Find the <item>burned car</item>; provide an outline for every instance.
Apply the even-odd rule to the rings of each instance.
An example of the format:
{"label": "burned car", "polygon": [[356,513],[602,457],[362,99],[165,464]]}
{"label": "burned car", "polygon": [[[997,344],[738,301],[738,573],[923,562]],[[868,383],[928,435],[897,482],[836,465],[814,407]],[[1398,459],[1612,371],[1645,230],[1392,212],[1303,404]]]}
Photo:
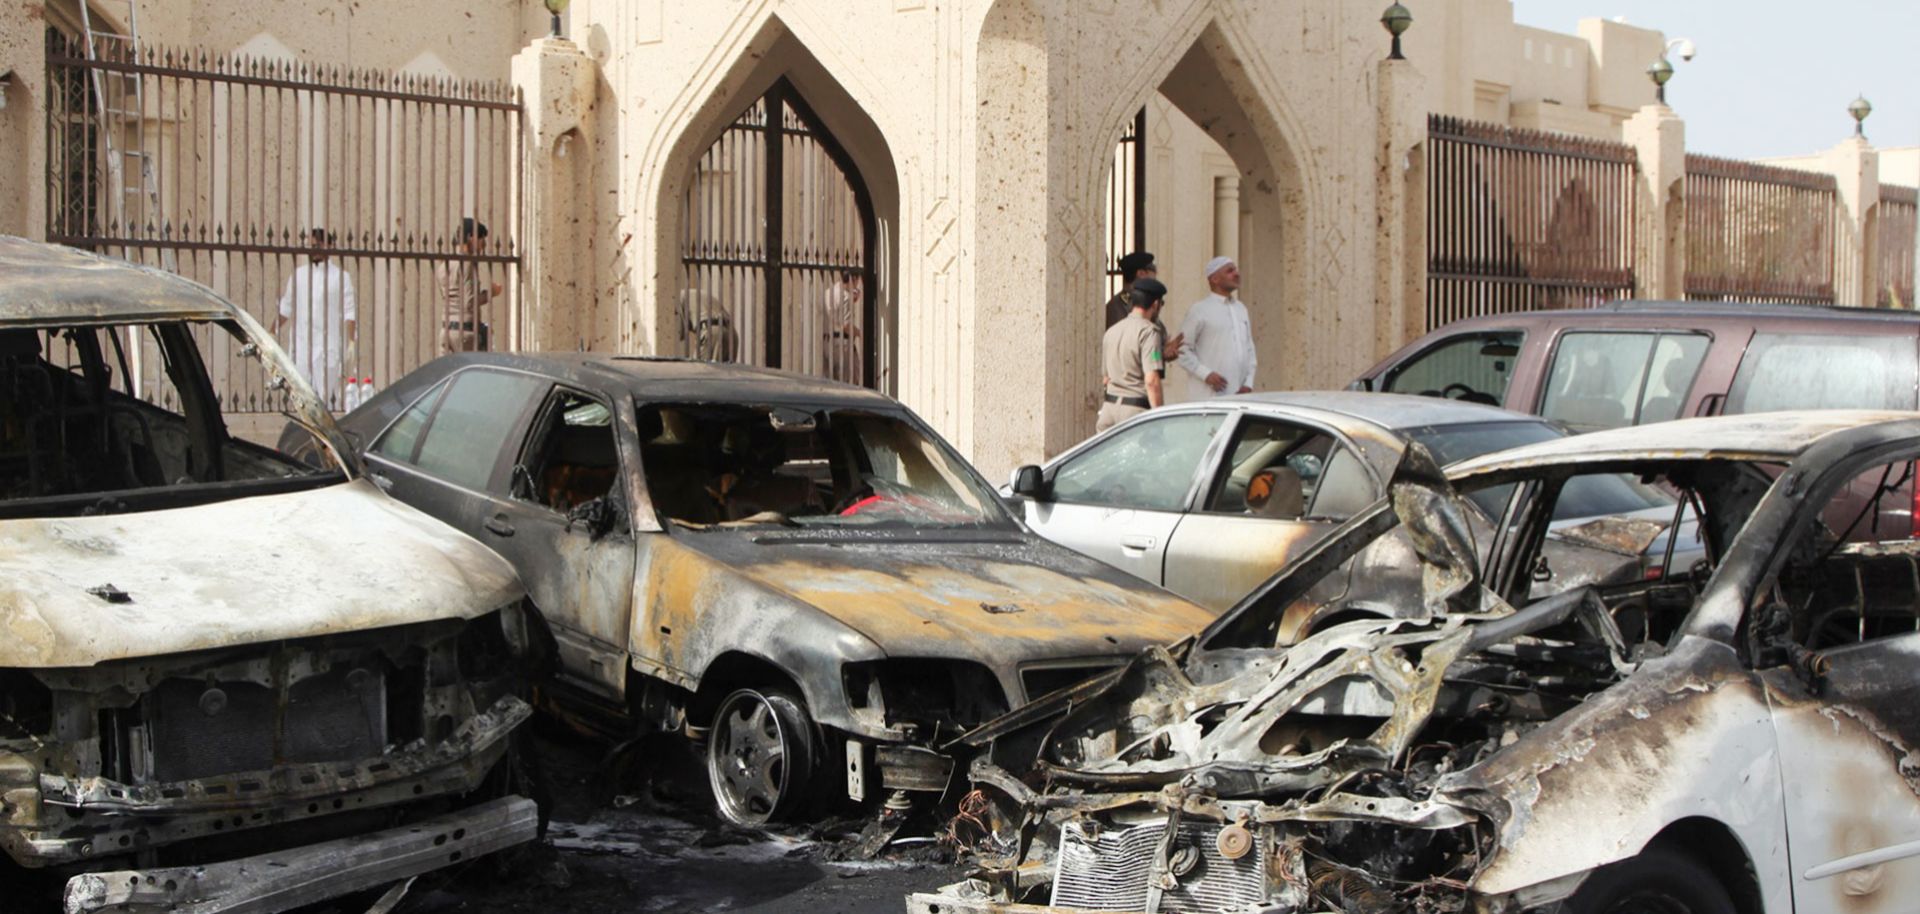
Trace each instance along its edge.
{"label": "burned car", "polygon": [[[533,803],[509,793],[509,735],[532,711],[517,691],[516,629],[523,592],[509,565],[473,540],[386,496],[361,475],[359,461],[273,337],[245,313],[202,287],[170,274],[65,248],[0,237],[0,630],[0,871],[9,910],[51,908],[63,882],[66,912],[278,911],[386,883],[532,839],[538,823]],[[234,370],[252,371],[325,457],[319,468],[231,436],[223,418],[203,348],[231,340]]]}
{"label": "burned car", "polygon": [[[1360,513],[1194,638],[1012,713],[965,736],[975,786],[954,826],[986,856],[973,878],[908,902],[915,914],[1068,910],[1198,912],[1664,912],[1907,912],[1920,892],[1920,548],[1896,499],[1920,459],[1920,419],[1909,413],[1812,412],[1697,419],[1593,433],[1487,455],[1440,474],[1423,448],[1409,448],[1384,499]],[[1530,573],[1559,497],[1573,479],[1623,471],[1675,488],[1701,517],[1706,560],[1685,572],[1534,597]],[[1421,581],[1346,614],[1370,550],[1411,548]],[[1510,497],[1480,562],[1459,492],[1503,491]],[[1293,647],[1275,647],[1284,620],[1303,606],[1330,607]],[[1882,495],[1863,505],[1848,492],[1864,482]]]}
{"label": "burned car", "polygon": [[1183,637],[1216,614],[1036,536],[1011,516],[977,473],[906,407],[873,391],[797,374],[690,360],[581,354],[464,354],[441,358],[404,378],[342,421],[363,447],[370,470],[399,498],[469,532],[513,561],[527,583],[553,672],[538,690],[543,707],[593,733],[624,741],[644,727],[682,733],[702,744],[719,812],[733,822],[756,825],[836,794],[869,804],[947,788],[952,764],[927,748],[1030,699],[1119,664],[1142,647]]}

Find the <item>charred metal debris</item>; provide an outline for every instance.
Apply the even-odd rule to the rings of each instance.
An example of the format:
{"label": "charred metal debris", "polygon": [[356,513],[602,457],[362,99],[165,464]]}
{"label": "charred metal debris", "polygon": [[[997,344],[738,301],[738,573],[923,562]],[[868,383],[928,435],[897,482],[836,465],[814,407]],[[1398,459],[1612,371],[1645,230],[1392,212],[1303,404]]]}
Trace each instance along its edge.
{"label": "charred metal debris", "polygon": [[[1752,689],[1731,688],[1733,663],[1701,642],[1676,637],[1718,558],[1771,480],[1748,464],[1680,464],[1647,474],[1683,493],[1682,509],[1699,513],[1709,562],[1659,575],[1598,574],[1548,585],[1529,573],[1545,535],[1544,521],[1526,546],[1527,517],[1508,516],[1483,576],[1465,503],[1421,449],[1413,448],[1396,475],[1390,501],[1357,518],[1198,637],[1139,655],[1123,668],[1036,702],[955,741],[954,751],[972,750],[971,793],[951,831],[982,860],[973,876],[938,893],[911,896],[911,912],[1090,910],[1142,912],[1515,912],[1543,909],[1573,893],[1584,873],[1495,870],[1529,828],[1532,802],[1608,737],[1607,722],[1626,720],[1617,737],[1627,746],[1658,745],[1701,713],[1705,697],[1756,700]],[[1380,554],[1410,550],[1424,571],[1416,587],[1405,574],[1397,593],[1370,592],[1365,570]],[[1599,545],[1618,554],[1637,554],[1658,532],[1614,526],[1575,530],[1562,541]],[[1479,481],[1553,488],[1557,481],[1510,473]],[[1616,778],[1655,778],[1642,770]]]}

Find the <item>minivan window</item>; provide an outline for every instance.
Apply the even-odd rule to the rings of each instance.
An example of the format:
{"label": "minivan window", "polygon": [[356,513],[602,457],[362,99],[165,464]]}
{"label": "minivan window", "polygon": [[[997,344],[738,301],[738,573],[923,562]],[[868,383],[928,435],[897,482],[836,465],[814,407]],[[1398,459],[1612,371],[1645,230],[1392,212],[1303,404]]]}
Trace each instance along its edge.
{"label": "minivan window", "polygon": [[1677,418],[1684,407],[1694,377],[1709,347],[1709,337],[1699,333],[1571,332],[1562,336],[1556,349],[1539,412],[1578,431],[1591,431]]}
{"label": "minivan window", "polygon": [[1832,408],[1911,410],[1915,408],[1916,359],[1914,338],[1906,335],[1824,335],[1776,333],[1756,333],[1736,373],[1727,397],[1726,413],[1741,413]]}
{"label": "minivan window", "polygon": [[1380,384],[1381,391],[1434,396],[1443,396],[1494,405],[1502,405],[1525,335],[1523,331],[1513,330],[1471,333],[1444,341],[1389,370]]}

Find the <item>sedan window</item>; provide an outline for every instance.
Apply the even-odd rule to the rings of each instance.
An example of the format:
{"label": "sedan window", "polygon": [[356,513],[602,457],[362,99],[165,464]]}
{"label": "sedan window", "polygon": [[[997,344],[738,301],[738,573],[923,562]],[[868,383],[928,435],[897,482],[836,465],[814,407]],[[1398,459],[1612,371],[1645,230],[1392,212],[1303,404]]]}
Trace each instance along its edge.
{"label": "sedan window", "polygon": [[1003,523],[1008,520],[991,491],[964,462],[918,426],[899,417],[863,411],[691,404],[648,406],[638,412],[643,467],[653,502],[667,519],[692,527],[720,524],[785,524],[803,526],[889,526],[934,527]]}
{"label": "sedan window", "polygon": [[473,370],[459,373],[421,398],[375,443],[374,452],[414,466],[429,475],[470,490],[484,489],[515,425],[530,399],[550,382],[534,376],[509,372]]}
{"label": "sedan window", "polygon": [[[1244,419],[1226,456],[1225,465],[1217,476],[1204,511],[1282,519],[1305,517],[1330,456],[1340,449],[1331,436],[1300,426],[1259,418]],[[1368,491],[1361,504],[1372,501],[1371,485],[1367,485]]]}
{"label": "sedan window", "polygon": [[517,499],[537,503],[561,513],[608,495],[612,491],[619,464],[610,408],[583,393],[565,389],[554,392],[543,416],[529,436],[523,462],[516,467],[511,494]]}
{"label": "sedan window", "polygon": [[1174,512],[1185,508],[1185,498],[1203,457],[1223,419],[1220,413],[1188,413],[1131,424],[1115,431],[1064,463],[1056,472],[1051,486],[1055,501]]}

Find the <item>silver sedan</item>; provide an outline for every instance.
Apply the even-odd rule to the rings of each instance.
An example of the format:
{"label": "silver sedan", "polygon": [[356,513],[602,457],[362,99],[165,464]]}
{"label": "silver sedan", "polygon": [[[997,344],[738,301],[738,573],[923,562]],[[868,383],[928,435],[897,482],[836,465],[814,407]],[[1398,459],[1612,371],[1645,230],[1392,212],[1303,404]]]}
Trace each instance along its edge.
{"label": "silver sedan", "polygon": [[[1226,609],[1343,521],[1381,497],[1410,440],[1423,444],[1442,465],[1566,435],[1565,429],[1538,417],[1458,400],[1359,392],[1292,392],[1254,394],[1173,405],[1149,412],[1087,440],[1044,466],[1021,467],[1003,491],[1031,528],[1044,536],[1216,610]],[[1575,480],[1558,504],[1554,526],[1569,544],[1619,553],[1645,575],[1685,569],[1702,550],[1689,512],[1674,557],[1667,556],[1665,529],[1679,512],[1671,495],[1626,476],[1591,476]],[[1479,491],[1471,497],[1488,521],[1499,516],[1507,497],[1505,488]]]}

